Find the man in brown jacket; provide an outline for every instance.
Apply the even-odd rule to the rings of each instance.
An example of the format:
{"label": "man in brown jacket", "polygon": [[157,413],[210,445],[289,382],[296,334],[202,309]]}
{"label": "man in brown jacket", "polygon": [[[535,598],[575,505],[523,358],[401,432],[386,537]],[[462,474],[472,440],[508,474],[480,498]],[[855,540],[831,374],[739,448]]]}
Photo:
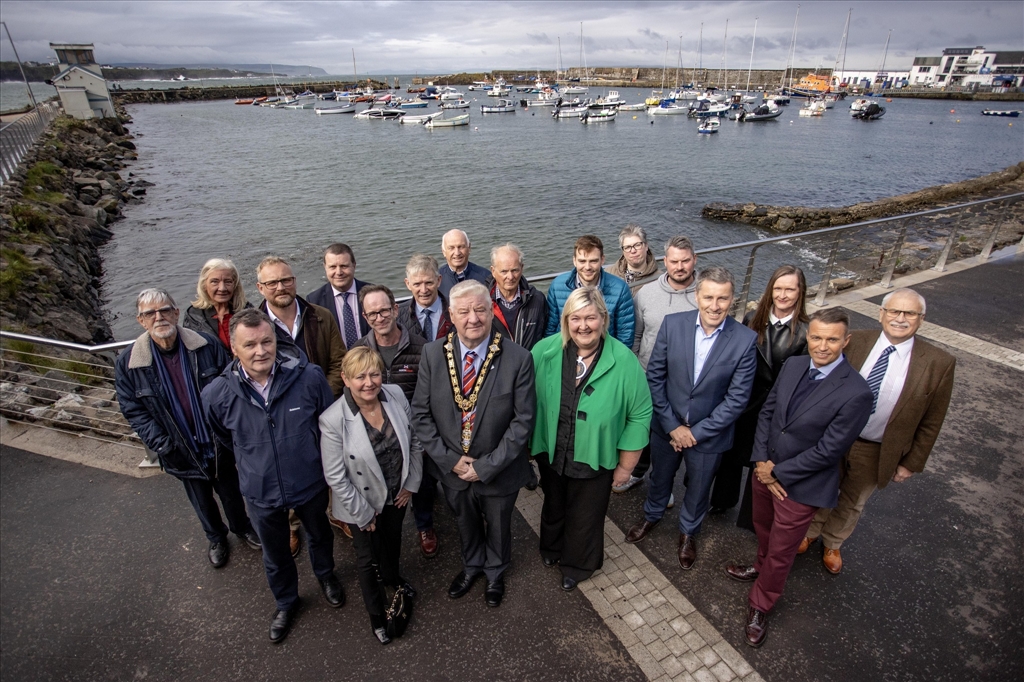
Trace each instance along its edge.
{"label": "man in brown jacket", "polygon": [[951,396],[956,358],[915,336],[927,311],[924,298],[911,289],[898,289],[888,294],[882,301],[879,315],[882,331],[855,331],[846,350],[847,361],[866,379],[875,397],[871,416],[847,455],[841,481],[838,505],[833,509],[823,508],[816,515],[798,551],[802,554],[821,535],[825,547],[823,561],[825,568],[835,575],[842,570],[841,545],[852,533],[870,496],[891,481],[902,483],[915,473],[922,472],[944,420]]}

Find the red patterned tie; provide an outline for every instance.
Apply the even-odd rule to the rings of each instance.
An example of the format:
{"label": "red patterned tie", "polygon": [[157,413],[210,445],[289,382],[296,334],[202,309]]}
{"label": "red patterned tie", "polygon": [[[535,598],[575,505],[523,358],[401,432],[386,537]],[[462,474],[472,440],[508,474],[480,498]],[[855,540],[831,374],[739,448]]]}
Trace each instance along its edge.
{"label": "red patterned tie", "polygon": [[[478,355],[473,350],[466,353],[462,375],[462,393],[464,397],[468,397],[472,392],[477,378],[477,374],[474,363]],[[462,445],[464,450],[468,450],[469,440],[470,442],[475,416],[475,407],[472,411],[462,411]]]}

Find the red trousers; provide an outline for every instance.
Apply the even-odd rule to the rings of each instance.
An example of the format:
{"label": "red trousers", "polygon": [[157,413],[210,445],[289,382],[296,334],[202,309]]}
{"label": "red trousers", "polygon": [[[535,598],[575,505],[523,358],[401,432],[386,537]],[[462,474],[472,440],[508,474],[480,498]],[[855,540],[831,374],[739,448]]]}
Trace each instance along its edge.
{"label": "red trousers", "polygon": [[753,523],[758,540],[757,558],[754,567],[759,573],[748,596],[750,606],[766,613],[770,612],[781,595],[796,556],[797,550],[818,509],[789,499],[779,500],[758,480],[752,468]]}

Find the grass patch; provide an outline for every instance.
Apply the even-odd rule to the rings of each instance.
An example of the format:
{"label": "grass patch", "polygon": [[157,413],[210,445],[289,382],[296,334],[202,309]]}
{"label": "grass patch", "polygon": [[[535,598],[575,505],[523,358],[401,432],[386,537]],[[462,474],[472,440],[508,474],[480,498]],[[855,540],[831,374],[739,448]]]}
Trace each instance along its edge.
{"label": "grass patch", "polygon": [[40,237],[40,241],[45,240],[45,230],[49,225],[49,217],[42,211],[30,205],[18,203],[11,208],[12,219],[12,227],[15,232],[25,233]]}
{"label": "grass patch", "polygon": [[35,268],[21,252],[12,249],[0,248],[0,260],[4,264],[0,269],[0,301],[5,303],[15,297],[22,287],[25,277],[33,272]]}
{"label": "grass patch", "polygon": [[39,201],[52,204],[60,204],[65,198],[61,191],[64,186],[65,172],[49,161],[43,161],[35,164],[27,170],[23,188],[23,198],[32,201]]}
{"label": "grass patch", "polygon": [[58,370],[68,375],[70,379],[87,386],[93,386],[109,382],[110,377],[103,373],[103,370],[87,362],[66,358],[54,357],[46,354],[46,348],[41,349],[31,342],[16,340],[8,340],[3,342],[3,352],[9,360],[29,366],[41,375],[50,370]]}

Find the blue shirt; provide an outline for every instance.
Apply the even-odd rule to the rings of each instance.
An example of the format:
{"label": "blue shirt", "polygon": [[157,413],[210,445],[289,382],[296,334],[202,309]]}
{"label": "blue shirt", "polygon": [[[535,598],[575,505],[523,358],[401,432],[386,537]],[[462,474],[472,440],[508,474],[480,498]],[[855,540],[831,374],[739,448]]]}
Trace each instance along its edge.
{"label": "blue shirt", "polygon": [[715,342],[719,336],[728,318],[724,318],[722,322],[710,335],[706,335],[701,324],[699,313],[696,320],[694,352],[694,373],[693,384],[695,385],[699,378],[706,360],[712,349]]}
{"label": "blue shirt", "polygon": [[[422,329],[425,329],[425,324],[426,316],[424,313],[425,309],[431,311],[430,322],[431,320],[431,329],[435,338],[436,338],[442,312],[441,298],[438,295],[432,305],[424,308],[414,301],[414,307],[415,313]],[[426,340],[430,341],[435,340],[432,338]]]}
{"label": "blue shirt", "polygon": [[811,363],[808,369],[813,368],[817,369],[821,375],[814,380],[822,380],[826,377],[844,360],[845,356],[841,353],[839,357],[831,363],[822,367],[815,367],[813,363],[813,359],[809,362]]}

